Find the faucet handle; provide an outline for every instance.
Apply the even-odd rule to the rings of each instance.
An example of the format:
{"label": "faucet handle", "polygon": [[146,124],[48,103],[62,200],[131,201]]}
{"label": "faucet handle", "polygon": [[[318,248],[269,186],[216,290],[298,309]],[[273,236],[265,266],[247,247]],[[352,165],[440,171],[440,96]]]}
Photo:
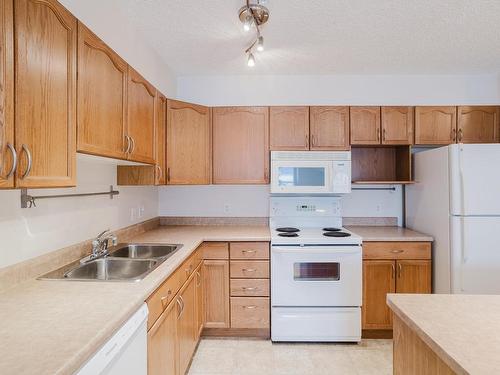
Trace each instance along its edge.
{"label": "faucet handle", "polygon": [[98,234],[96,238],[97,240],[102,239],[100,238],[106,234],[106,233],[110,232],[110,229],[107,229],[105,230],[99,234]]}

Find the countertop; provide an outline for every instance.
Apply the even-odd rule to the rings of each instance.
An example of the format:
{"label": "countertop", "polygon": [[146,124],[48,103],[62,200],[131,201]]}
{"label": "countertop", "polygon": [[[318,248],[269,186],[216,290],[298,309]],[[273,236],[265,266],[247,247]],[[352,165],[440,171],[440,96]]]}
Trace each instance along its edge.
{"label": "countertop", "polygon": [[459,374],[494,374],[499,372],[500,366],[500,295],[426,295],[390,294],[387,298],[388,304],[393,311],[398,316],[452,369]]}
{"label": "countertop", "polygon": [[183,247],[170,258],[140,282],[91,282],[30,280],[0,294],[0,359],[0,374],[38,374],[71,374],[81,367],[141,305],[150,294],[204,241],[270,241],[269,229],[265,226],[167,226],[149,231],[132,239],[137,242],[182,243]]}
{"label": "countertop", "polygon": [[432,237],[410,229],[394,226],[347,226],[346,229],[350,230],[363,238],[363,241],[392,241],[423,242],[429,242],[434,241]]}

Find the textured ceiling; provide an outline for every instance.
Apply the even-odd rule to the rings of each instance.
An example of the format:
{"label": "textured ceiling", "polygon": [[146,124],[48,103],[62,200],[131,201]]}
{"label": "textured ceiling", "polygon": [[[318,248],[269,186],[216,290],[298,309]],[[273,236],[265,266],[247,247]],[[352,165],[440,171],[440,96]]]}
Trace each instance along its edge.
{"label": "textured ceiling", "polygon": [[471,74],[500,72],[500,0],[269,0],[270,19],[263,29],[266,51],[256,56],[257,66],[248,69],[243,51],[252,39],[242,28],[236,13],[245,1],[234,0],[124,0],[128,12],[139,32],[143,34],[177,75],[299,74]]}

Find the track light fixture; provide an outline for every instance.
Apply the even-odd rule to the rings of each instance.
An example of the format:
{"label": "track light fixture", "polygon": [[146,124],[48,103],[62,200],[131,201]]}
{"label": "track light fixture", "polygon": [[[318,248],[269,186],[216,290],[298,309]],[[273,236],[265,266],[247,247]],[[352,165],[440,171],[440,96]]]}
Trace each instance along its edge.
{"label": "track light fixture", "polygon": [[239,18],[243,25],[243,29],[248,32],[253,27],[255,27],[256,33],[256,37],[252,44],[245,50],[245,54],[247,54],[247,65],[251,67],[255,66],[255,59],[253,53],[254,46],[258,52],[264,51],[264,37],[261,35],[260,26],[267,22],[269,18],[269,10],[261,4],[265,2],[262,0],[253,0],[257,2],[252,3],[250,0],[246,0],[246,4],[239,11]]}

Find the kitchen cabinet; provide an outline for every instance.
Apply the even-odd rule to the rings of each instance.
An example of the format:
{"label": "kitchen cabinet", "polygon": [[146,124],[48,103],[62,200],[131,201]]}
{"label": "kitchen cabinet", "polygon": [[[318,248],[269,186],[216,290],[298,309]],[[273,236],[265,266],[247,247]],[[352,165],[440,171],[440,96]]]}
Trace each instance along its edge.
{"label": "kitchen cabinet", "polygon": [[14,148],[14,65],[13,58],[14,54],[13,43],[13,4],[12,0],[0,0],[0,188],[13,188],[15,167],[14,159],[16,155]]}
{"label": "kitchen cabinet", "polygon": [[342,150],[350,150],[349,135],[349,107],[321,106],[323,107],[310,107],[310,116],[311,150],[333,151]]}
{"label": "kitchen cabinet", "polygon": [[210,109],[206,107],[168,99],[167,106],[167,182],[169,184],[210,184],[211,180],[211,132]]}
{"label": "kitchen cabinet", "polygon": [[76,120],[77,60],[77,19],[55,0],[18,0],[14,2],[15,26],[15,138],[16,148],[19,155],[15,186],[24,188],[67,187],[76,185]]}
{"label": "kitchen cabinet", "polygon": [[499,141],[499,129],[500,107],[492,106],[459,106],[457,110],[458,123],[457,138],[458,143],[495,143]]}
{"label": "kitchen cabinet", "polygon": [[229,289],[229,260],[204,260],[203,269],[204,301],[204,326],[207,328],[230,328]]}
{"label": "kitchen cabinet", "polygon": [[415,107],[415,144],[420,145],[446,145],[457,142],[457,108],[453,106],[435,106],[431,107]]}
{"label": "kitchen cabinet", "polygon": [[173,300],[166,308],[155,323],[148,332],[148,375],[154,375],[177,374],[177,328],[180,308],[177,300]]}
{"label": "kitchen cabinet", "polygon": [[363,291],[362,324],[364,337],[376,331],[390,331],[392,327],[392,314],[386,303],[386,293],[418,293],[425,294],[431,293],[431,243],[427,242],[363,242]]}
{"label": "kitchen cabinet", "polygon": [[287,107],[270,107],[269,116],[270,120],[270,150],[309,150],[309,107],[301,106],[291,106]]}
{"label": "kitchen cabinet", "polygon": [[213,123],[213,184],[269,184],[269,107],[218,107],[212,109]]}
{"label": "kitchen cabinet", "polygon": [[158,92],[157,99],[157,107],[156,105],[157,112],[155,124],[155,157],[156,163],[154,169],[155,185],[166,185],[166,131],[167,121],[166,114],[167,100],[165,96]]}
{"label": "kitchen cabinet", "polygon": [[381,120],[381,107],[350,107],[350,141],[351,145],[375,145],[381,143],[381,136],[380,132]]}
{"label": "kitchen cabinet", "polygon": [[406,106],[400,106],[396,107],[381,107],[381,114],[382,144],[391,145],[409,145],[413,144],[414,120],[414,108]]}
{"label": "kitchen cabinet", "polygon": [[199,339],[204,326],[204,295],[203,272],[203,264],[201,263],[195,271],[196,283],[196,296],[197,318],[197,331],[196,338]]}
{"label": "kitchen cabinet", "polygon": [[127,71],[128,67],[127,63],[79,21],[78,26],[78,102],[77,151],[101,156],[124,159],[128,156],[127,151],[131,146],[127,138]]}
{"label": "kitchen cabinet", "polygon": [[128,129],[127,133],[130,141],[129,158],[131,160],[155,165],[155,154],[154,156],[155,143],[156,89],[139,74],[134,69],[129,66],[128,71],[128,115],[127,119]]}
{"label": "kitchen cabinet", "polygon": [[178,358],[179,374],[185,374],[187,370],[197,344],[198,331],[196,297],[196,276],[193,274],[180,291],[177,301],[180,305],[180,309],[177,326],[178,346]]}

